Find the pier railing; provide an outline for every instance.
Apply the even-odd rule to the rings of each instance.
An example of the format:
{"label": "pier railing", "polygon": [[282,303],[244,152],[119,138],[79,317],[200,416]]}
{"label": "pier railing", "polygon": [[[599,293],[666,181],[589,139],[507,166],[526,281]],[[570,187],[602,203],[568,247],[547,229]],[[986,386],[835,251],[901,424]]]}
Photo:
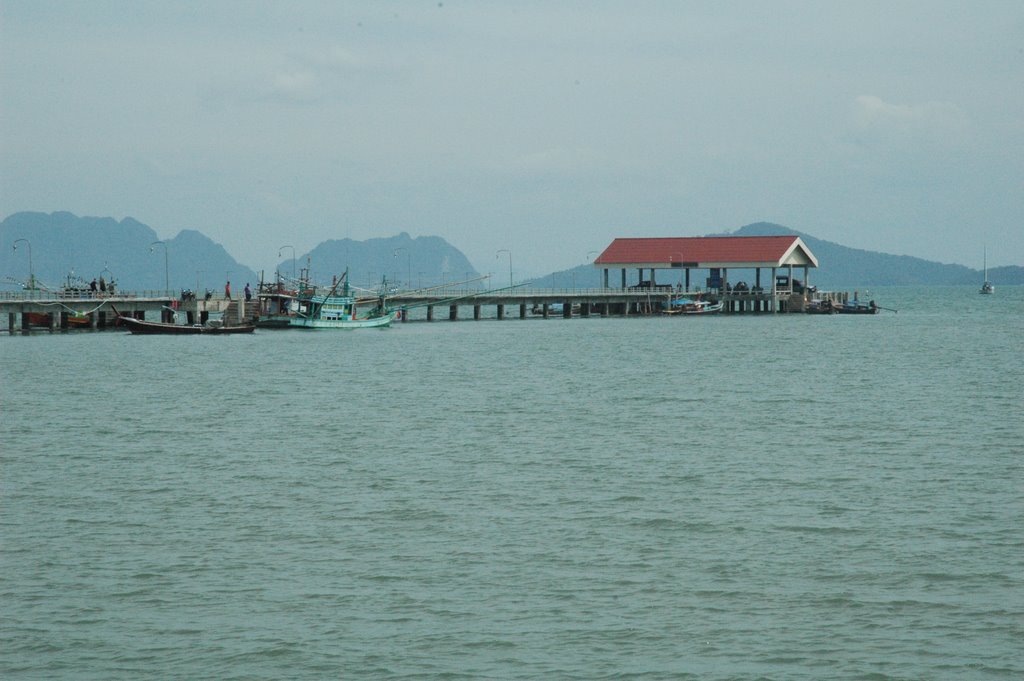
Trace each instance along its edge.
{"label": "pier railing", "polygon": [[180,292],[171,292],[163,290],[143,290],[123,291],[118,289],[113,292],[86,291],[68,291],[60,290],[54,291],[40,290],[0,291],[0,300],[9,302],[51,300],[123,299],[152,299],[171,300],[180,298]]}

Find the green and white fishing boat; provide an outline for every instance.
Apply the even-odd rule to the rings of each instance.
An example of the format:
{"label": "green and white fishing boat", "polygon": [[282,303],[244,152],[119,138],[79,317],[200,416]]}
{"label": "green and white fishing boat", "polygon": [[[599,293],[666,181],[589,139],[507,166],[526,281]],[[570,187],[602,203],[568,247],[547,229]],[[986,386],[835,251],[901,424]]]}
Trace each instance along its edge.
{"label": "green and white fishing boat", "polygon": [[[300,289],[295,300],[295,313],[288,318],[288,328],[325,329],[354,329],[387,327],[397,318],[398,312],[387,308],[383,294],[379,295],[374,306],[363,315],[359,315],[357,308],[360,301],[351,293],[348,281],[348,270],[325,294],[319,294],[314,287]],[[361,302],[369,302],[374,299],[365,299]]]}

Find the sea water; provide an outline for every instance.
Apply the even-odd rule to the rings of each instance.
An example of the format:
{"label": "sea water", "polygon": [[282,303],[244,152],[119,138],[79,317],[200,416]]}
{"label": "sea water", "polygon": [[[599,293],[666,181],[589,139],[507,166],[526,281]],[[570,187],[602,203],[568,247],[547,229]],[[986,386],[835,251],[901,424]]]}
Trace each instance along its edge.
{"label": "sea water", "polygon": [[3,679],[310,679],[337,678],[442,679],[1018,679],[1024,677],[1024,288],[1002,287],[991,297],[966,288],[872,290],[878,304],[900,310],[871,316],[747,315],[688,318],[608,318],[405,323],[383,331],[270,332],[224,337],[139,337],[120,332],[6,335],[0,338],[0,670]]}

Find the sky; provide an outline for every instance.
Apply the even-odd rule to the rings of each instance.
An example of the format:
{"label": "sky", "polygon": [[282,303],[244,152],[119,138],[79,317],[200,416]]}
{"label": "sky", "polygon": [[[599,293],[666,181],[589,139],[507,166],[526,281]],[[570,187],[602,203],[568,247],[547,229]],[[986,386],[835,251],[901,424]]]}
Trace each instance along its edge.
{"label": "sky", "polygon": [[690,236],[731,231],[752,222],[773,222],[849,246],[980,268],[985,248],[989,266],[1024,265],[1024,2],[971,1],[879,2],[498,1],[288,2],[207,0],[201,2],[0,0],[0,217],[25,210],[138,219],[169,239],[183,229],[199,229],[252,269],[273,268],[283,244],[303,253],[328,239],[439,235],[464,252],[479,271],[500,271],[512,258],[518,280],[593,260],[615,237]]}

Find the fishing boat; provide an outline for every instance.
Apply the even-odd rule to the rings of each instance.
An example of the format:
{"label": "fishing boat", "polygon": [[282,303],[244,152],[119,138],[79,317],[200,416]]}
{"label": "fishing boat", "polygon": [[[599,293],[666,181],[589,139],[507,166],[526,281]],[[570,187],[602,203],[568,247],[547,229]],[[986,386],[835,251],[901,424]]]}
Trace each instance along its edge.
{"label": "fishing boat", "polygon": [[279,276],[277,281],[273,283],[260,283],[257,295],[259,313],[255,321],[255,325],[260,328],[273,329],[284,329],[289,328],[294,317],[298,290],[287,288]]}
{"label": "fishing boat", "polygon": [[229,326],[216,322],[209,322],[204,325],[196,324],[192,325],[145,321],[122,315],[114,309],[117,324],[126,328],[133,334],[140,335],[221,335],[251,333],[257,328],[251,324]]}
{"label": "fishing boat", "polygon": [[[295,303],[296,309],[293,315],[288,318],[288,328],[323,329],[355,329],[388,327],[397,317],[399,312],[387,308],[383,294],[378,295],[375,306],[363,316],[359,316],[357,308],[360,301],[350,292],[347,269],[326,294],[318,294],[315,287],[307,287],[299,290]],[[386,283],[381,289],[386,290]]]}
{"label": "fishing boat", "polygon": [[811,300],[806,306],[804,312],[808,314],[833,314],[837,312],[836,307],[831,300],[827,299],[821,300]]}
{"label": "fishing boat", "polygon": [[994,294],[994,285],[988,280],[987,265],[987,249],[984,250],[984,281],[982,286],[979,291],[980,294]]}
{"label": "fishing boat", "polygon": [[142,335],[218,335],[251,333],[256,329],[255,325],[246,325],[224,326],[210,324],[204,325],[197,324],[193,325],[151,322],[127,317],[118,317],[118,322],[133,334]]}
{"label": "fishing boat", "polygon": [[[50,326],[50,316],[49,312],[25,312],[25,317],[27,322],[30,327],[46,327]],[[85,327],[89,326],[89,317],[78,312],[69,312],[67,317],[68,327]],[[56,315],[60,312],[54,312]]]}
{"label": "fishing boat", "polygon": [[686,298],[679,298],[671,301],[669,308],[665,310],[665,313],[671,315],[689,315],[712,314],[720,312],[723,308],[723,302],[713,303],[709,301]]}
{"label": "fishing boat", "polygon": [[877,314],[880,308],[876,304],[874,300],[864,303],[854,300],[854,301],[835,306],[835,312],[839,314]]}

